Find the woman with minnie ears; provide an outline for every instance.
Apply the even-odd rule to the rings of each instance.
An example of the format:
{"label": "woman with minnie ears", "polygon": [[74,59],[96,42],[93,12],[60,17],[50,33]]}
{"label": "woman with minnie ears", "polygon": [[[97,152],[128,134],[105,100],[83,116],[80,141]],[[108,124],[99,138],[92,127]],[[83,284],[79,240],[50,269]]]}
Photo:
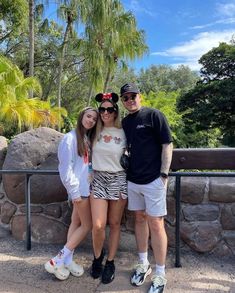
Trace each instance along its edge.
{"label": "woman with minnie ears", "polygon": [[[94,254],[94,258],[90,273],[94,279],[101,277],[102,283],[107,284],[113,281],[115,274],[114,258],[119,244],[120,232],[120,226],[123,213],[127,200],[127,189],[126,174],[120,163],[120,158],[123,153],[126,146],[126,140],[124,132],[121,126],[119,115],[119,109],[117,104],[118,100],[118,95],[114,93],[101,93],[96,95],[96,101],[100,102],[99,111],[99,117],[96,128],[96,137],[93,144],[92,151],[92,164],[94,172],[94,176],[92,184],[92,193],[90,198],[92,218],[92,237]],[[103,247],[105,236],[105,229],[108,221],[109,228],[108,254],[104,269],[102,264],[105,254]]]}
{"label": "woman with minnie ears", "polygon": [[65,135],[59,145],[58,151],[59,167],[58,167],[61,180],[67,191],[68,199],[73,203],[73,209],[71,219],[71,223],[68,232],[66,244],[58,254],[44,265],[47,272],[53,274],[60,280],[64,280],[69,277],[70,273],[75,276],[78,277],[82,275],[84,271],[82,266],[73,262],[73,254],[74,250],[86,236],[91,229],[92,223],[91,219],[90,202],[89,198],[90,192],[89,165],[91,162],[91,145],[95,136],[94,127],[97,121],[98,113],[96,109],[87,106],[79,115],[76,128]]}

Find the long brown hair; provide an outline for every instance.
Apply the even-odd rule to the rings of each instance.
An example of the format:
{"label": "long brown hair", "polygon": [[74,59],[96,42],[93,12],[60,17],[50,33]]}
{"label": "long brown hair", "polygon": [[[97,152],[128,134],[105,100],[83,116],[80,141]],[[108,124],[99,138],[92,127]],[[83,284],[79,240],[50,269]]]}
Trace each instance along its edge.
{"label": "long brown hair", "polygon": [[84,114],[88,111],[93,111],[96,113],[98,118],[98,111],[94,108],[90,107],[86,107],[80,112],[77,121],[76,129],[77,145],[77,151],[79,156],[84,156],[86,151],[85,136],[87,136],[92,146],[93,141],[95,137],[95,126],[88,130],[85,129],[82,123],[82,121]]}

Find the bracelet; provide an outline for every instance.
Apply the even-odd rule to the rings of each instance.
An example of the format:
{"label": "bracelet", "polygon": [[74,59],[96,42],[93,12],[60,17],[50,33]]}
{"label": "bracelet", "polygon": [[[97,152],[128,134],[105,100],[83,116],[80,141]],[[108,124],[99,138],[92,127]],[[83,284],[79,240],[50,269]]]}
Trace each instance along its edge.
{"label": "bracelet", "polygon": [[161,172],[160,175],[162,178],[168,178],[168,174],[167,174],[163,172]]}

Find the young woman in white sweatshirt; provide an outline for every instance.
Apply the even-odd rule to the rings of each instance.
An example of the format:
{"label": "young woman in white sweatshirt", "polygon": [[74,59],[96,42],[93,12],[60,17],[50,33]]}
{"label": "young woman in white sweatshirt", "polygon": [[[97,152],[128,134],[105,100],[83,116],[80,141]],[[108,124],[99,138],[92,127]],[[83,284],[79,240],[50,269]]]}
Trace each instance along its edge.
{"label": "young woman in white sweatshirt", "polygon": [[87,106],[79,115],[76,128],[65,135],[62,139],[59,145],[58,150],[59,167],[58,167],[61,180],[67,191],[69,201],[72,201],[73,209],[71,219],[71,223],[69,227],[66,244],[60,252],[53,258],[47,262],[44,266],[47,272],[53,274],[60,280],[64,280],[69,277],[70,273],[75,276],[81,276],[84,271],[82,266],[73,261],[73,254],[74,250],[86,236],[91,229],[92,225],[90,205],[90,176],[91,154],[91,145],[95,136],[95,126],[97,121],[98,113],[96,109]]}

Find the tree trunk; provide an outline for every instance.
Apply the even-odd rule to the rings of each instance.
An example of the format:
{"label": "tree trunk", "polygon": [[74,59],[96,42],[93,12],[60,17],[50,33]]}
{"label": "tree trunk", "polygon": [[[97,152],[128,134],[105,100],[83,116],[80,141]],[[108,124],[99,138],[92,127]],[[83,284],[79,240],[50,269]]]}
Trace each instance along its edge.
{"label": "tree trunk", "polygon": [[[33,77],[34,75],[34,3],[35,5],[34,0],[29,0],[29,77]],[[32,98],[33,98],[33,90],[29,90],[29,97]]]}
{"label": "tree trunk", "polygon": [[33,76],[34,74],[34,0],[29,0],[29,76]]}
{"label": "tree trunk", "polygon": [[87,106],[91,106],[90,105],[92,94],[93,89],[93,85],[92,82],[89,88],[88,98],[87,105]]}
{"label": "tree trunk", "polygon": [[[62,75],[63,71],[65,54],[68,40],[69,36],[69,32],[71,29],[72,23],[73,22],[68,19],[66,28],[62,45],[61,50],[61,52],[59,60],[58,80],[57,83],[57,97],[58,107],[60,110],[61,106],[61,98],[62,80]],[[58,129],[60,132],[61,128],[61,121],[59,121]]]}
{"label": "tree trunk", "polygon": [[104,94],[107,90],[110,79],[111,73],[111,68],[109,65],[108,70],[106,76],[106,77],[103,90]]}

